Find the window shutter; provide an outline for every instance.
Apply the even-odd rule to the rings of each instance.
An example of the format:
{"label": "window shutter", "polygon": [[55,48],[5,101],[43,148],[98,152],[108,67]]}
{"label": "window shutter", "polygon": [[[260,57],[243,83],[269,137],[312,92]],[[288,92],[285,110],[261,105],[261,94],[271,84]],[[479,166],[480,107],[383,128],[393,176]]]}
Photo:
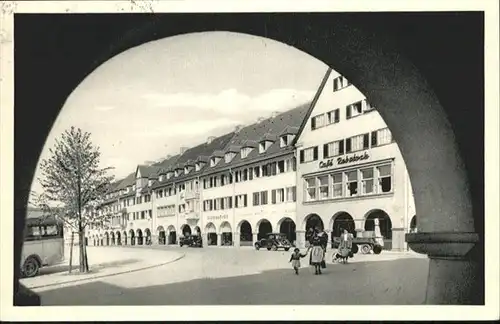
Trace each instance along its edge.
{"label": "window shutter", "polygon": [[369,147],[370,141],[369,137],[369,133],[367,133],[363,135],[363,149],[368,149]]}
{"label": "window shutter", "polygon": [[313,159],[314,161],[318,159],[318,148],[317,146],[313,148]]}
{"label": "window shutter", "polygon": [[238,198],[241,196],[236,196],[235,199],[235,208],[238,208],[239,206],[238,201],[240,200]]}
{"label": "window shutter", "polygon": [[276,204],[276,190],[274,190],[276,189],[272,190],[272,204]]}
{"label": "window shutter", "polygon": [[347,106],[346,109],[346,119],[350,119],[351,117],[351,106]]}
{"label": "window shutter", "polygon": [[296,159],[294,156],[291,161],[292,161],[292,170],[295,171],[296,171]]}
{"label": "window shutter", "polygon": [[251,169],[248,169],[249,176],[249,180],[253,180],[253,168],[249,168]]}
{"label": "window shutter", "polygon": [[247,207],[247,194],[245,194],[244,197],[244,207]]}
{"label": "window shutter", "polygon": [[293,200],[295,203],[296,199],[296,186],[293,186],[292,189]]}
{"label": "window shutter", "polygon": [[274,162],[270,164],[271,169],[271,173],[273,176],[277,175],[277,164],[278,163]]}
{"label": "window shutter", "polygon": [[233,197],[229,197],[229,207],[230,209],[233,208],[232,201],[233,203]]}
{"label": "window shutter", "polygon": [[373,131],[372,133],[371,131],[371,145],[372,147],[376,147],[377,145],[377,131]]}
{"label": "window shutter", "polygon": [[300,153],[300,163],[304,163],[304,150],[301,150]]}
{"label": "window shutter", "polygon": [[324,159],[329,157],[328,148],[328,144],[324,144],[323,147],[323,157]]}
{"label": "window shutter", "polygon": [[316,120],[314,116],[312,119],[311,117],[311,129],[314,130],[316,129]]}
{"label": "window shutter", "polygon": [[347,138],[349,139],[346,139],[345,148],[345,152],[347,153],[351,152],[351,138]]}
{"label": "window shutter", "polygon": [[339,122],[340,116],[340,110],[338,109],[337,108],[334,112],[334,122],[337,123]]}

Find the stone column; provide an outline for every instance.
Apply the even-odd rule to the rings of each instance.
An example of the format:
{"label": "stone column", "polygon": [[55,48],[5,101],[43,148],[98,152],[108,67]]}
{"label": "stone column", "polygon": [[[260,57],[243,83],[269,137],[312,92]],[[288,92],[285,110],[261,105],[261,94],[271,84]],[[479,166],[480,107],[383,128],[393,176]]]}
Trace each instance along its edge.
{"label": "stone column", "polygon": [[233,235],[233,245],[234,247],[238,247],[239,249],[240,245],[240,233],[238,232],[234,232]]}
{"label": "stone column", "polygon": [[253,234],[252,232],[252,245],[256,245],[255,244],[258,240],[258,232],[254,232]]}
{"label": "stone column", "polygon": [[200,232],[200,236],[202,239],[202,247],[204,248],[208,246],[208,233],[206,233]]}
{"label": "stone column", "polygon": [[217,245],[218,247],[222,246],[222,235],[223,234],[219,233],[217,235]]}
{"label": "stone column", "polygon": [[306,245],[305,230],[296,230],[296,234],[297,242],[296,246],[301,249],[304,249]]}
{"label": "stone column", "polygon": [[152,235],[151,237],[152,241],[152,245],[159,245],[159,235]]}

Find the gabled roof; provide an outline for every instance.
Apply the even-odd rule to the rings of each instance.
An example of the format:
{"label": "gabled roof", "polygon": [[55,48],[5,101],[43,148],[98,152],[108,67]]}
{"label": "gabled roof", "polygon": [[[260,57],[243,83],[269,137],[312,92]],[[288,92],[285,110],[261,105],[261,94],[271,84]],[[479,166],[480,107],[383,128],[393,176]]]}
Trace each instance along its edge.
{"label": "gabled roof", "polygon": [[229,146],[251,147],[258,148],[258,142],[262,139],[264,134],[266,138],[273,138],[274,141],[268,149],[263,153],[259,153],[259,149],[253,149],[246,158],[242,159],[239,153],[228,164],[222,159],[215,167],[205,167],[203,174],[209,174],[229,168],[244,164],[248,164],[262,159],[268,157],[272,157],[281,152],[293,152],[293,146],[281,148],[277,137],[282,131],[288,127],[298,127],[301,123],[306,114],[309,109],[310,103],[305,104],[284,112],[276,116],[242,128],[230,141]]}
{"label": "gabled roof", "polygon": [[159,166],[151,165],[138,165],[137,170],[138,171],[140,172],[141,178],[148,178],[148,179],[157,177],[161,169]]}
{"label": "gabled roof", "polygon": [[296,135],[299,131],[299,127],[296,127],[288,126],[279,134],[280,136],[287,135]]}

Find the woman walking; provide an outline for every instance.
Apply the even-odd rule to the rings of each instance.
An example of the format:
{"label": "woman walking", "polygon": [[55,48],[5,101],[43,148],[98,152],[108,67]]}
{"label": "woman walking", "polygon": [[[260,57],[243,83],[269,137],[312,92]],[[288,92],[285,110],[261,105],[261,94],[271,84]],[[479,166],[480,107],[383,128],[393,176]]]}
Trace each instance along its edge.
{"label": "woman walking", "polygon": [[352,238],[348,231],[344,229],[344,231],[340,238],[339,251],[340,256],[343,263],[347,263],[348,258],[352,248]]}
{"label": "woman walking", "polygon": [[325,256],[324,250],[322,245],[323,243],[321,239],[316,235],[315,235],[312,240],[312,247],[310,257],[310,264],[314,266],[315,268],[315,274],[318,275],[322,274],[321,269],[321,265],[324,260],[324,254]]}

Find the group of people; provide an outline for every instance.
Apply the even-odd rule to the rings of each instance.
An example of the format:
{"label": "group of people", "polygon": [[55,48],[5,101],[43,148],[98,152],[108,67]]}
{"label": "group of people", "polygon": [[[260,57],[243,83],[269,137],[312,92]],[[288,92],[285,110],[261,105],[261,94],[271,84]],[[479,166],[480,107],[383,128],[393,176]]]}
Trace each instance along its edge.
{"label": "group of people", "polygon": [[[295,248],[290,258],[290,261],[294,270],[297,275],[299,274],[299,269],[301,266],[300,259],[306,257],[310,251],[309,264],[315,267],[315,275],[321,275],[322,273],[321,269],[326,268],[325,256],[326,254],[326,249],[328,242],[328,235],[324,231],[317,227],[308,231],[306,238],[309,242],[309,246],[305,253],[300,253],[300,248]],[[348,258],[352,256],[352,235],[346,230],[344,230],[340,238],[340,244],[337,253],[334,254],[333,262],[340,260],[344,263],[347,263]]]}

